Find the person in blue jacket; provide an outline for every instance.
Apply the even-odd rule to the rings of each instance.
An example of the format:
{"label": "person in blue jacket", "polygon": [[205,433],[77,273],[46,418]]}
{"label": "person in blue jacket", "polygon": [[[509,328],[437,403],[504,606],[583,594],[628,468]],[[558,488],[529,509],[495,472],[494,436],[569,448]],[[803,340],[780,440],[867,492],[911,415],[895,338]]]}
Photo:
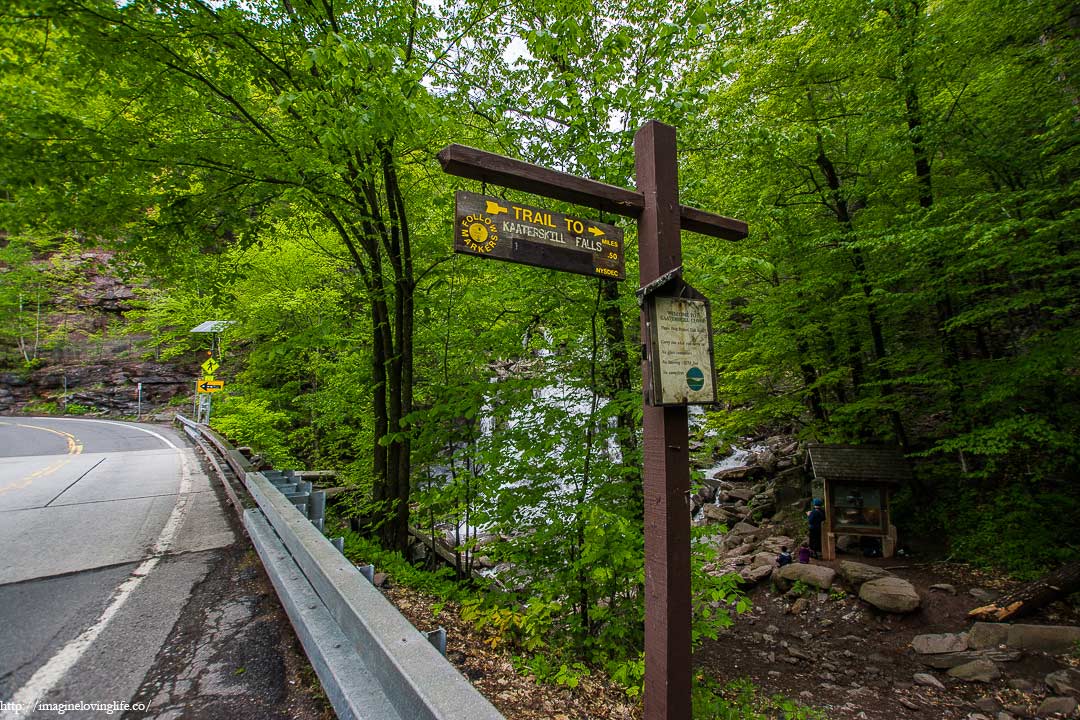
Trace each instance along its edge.
{"label": "person in blue jacket", "polygon": [[824,521],[826,516],[823,506],[823,500],[820,498],[814,498],[812,502],[812,508],[807,514],[809,529],[809,545],[814,558],[820,559],[822,546],[822,530]]}

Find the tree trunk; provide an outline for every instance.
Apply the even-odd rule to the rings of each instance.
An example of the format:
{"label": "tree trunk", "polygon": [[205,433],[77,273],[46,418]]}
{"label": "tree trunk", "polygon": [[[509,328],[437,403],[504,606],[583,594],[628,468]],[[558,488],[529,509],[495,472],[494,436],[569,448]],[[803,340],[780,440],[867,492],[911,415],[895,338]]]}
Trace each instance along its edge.
{"label": "tree trunk", "polygon": [[980,621],[1001,622],[1020,617],[1080,590],[1080,561],[1074,561],[1043,577],[1003,596],[991,604],[974,609],[968,613],[969,617]]}
{"label": "tree trunk", "polygon": [[634,417],[634,406],[626,402],[626,395],[632,388],[631,367],[624,324],[619,305],[619,284],[612,280],[601,280],[602,314],[605,332],[604,336],[608,357],[603,372],[604,394],[619,404],[617,419],[617,435],[622,457],[622,465],[626,472],[625,481],[629,488],[631,510],[634,516],[640,519],[644,518],[644,506],[643,489],[638,459],[639,447],[636,423]]}
{"label": "tree trunk", "polygon": [[[893,394],[891,375],[884,363],[887,356],[882,325],[877,313],[877,308],[864,257],[860,248],[852,242],[849,246],[850,257],[856,273],[856,279],[865,296],[867,317],[882,396],[888,397]],[[818,155],[816,163],[823,173],[833,203],[831,207],[838,221],[847,233],[854,235],[850,206],[841,189],[842,181],[839,173],[825,151],[823,138],[819,133],[817,137]],[[895,410],[888,410],[887,414],[891,422],[896,439],[903,449],[909,444],[900,414]]]}

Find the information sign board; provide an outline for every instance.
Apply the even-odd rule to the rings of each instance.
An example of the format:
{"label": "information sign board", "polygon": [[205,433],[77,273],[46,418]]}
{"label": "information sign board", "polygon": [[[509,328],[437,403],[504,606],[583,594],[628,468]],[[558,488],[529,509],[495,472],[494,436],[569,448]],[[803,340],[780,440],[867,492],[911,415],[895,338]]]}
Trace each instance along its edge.
{"label": "information sign board", "polygon": [[574,217],[535,207],[513,203],[505,199],[458,190],[456,194],[454,246],[456,252],[498,259],[587,275],[619,279],[625,279],[623,231],[615,226],[591,220]]}
{"label": "information sign board", "polygon": [[717,401],[712,358],[711,323],[709,304],[703,299],[649,295],[646,301],[648,316],[649,345],[648,349],[651,374],[650,402],[654,405],[712,404]]}

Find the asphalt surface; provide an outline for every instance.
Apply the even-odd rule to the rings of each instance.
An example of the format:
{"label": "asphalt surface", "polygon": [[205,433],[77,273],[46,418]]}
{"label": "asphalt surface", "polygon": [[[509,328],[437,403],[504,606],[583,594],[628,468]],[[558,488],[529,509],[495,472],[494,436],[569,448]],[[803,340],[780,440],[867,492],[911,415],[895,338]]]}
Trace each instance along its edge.
{"label": "asphalt surface", "polygon": [[[66,705],[64,717],[119,717],[159,658],[168,654],[166,643],[193,593],[226,551],[232,552],[238,539],[223,504],[187,443],[171,427],[103,421],[50,418],[0,418],[0,719],[57,716],[57,709],[39,709],[38,702]],[[153,707],[141,711],[141,716],[155,716]]]}

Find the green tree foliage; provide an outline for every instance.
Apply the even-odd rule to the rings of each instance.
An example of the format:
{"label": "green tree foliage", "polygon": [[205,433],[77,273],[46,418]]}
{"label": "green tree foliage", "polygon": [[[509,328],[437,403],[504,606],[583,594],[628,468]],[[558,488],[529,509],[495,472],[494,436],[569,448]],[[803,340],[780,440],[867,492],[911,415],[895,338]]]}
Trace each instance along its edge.
{"label": "green tree foliage", "polygon": [[[739,30],[720,50],[700,56],[687,86],[696,89],[703,117],[688,118],[694,152],[685,167],[730,199],[729,211],[751,221],[751,240],[719,256],[704,248],[690,248],[688,264],[713,266],[713,295],[730,309],[716,341],[725,395],[734,412],[713,421],[734,432],[760,425],[790,424],[809,437],[834,441],[890,441],[940,462],[923,463],[911,502],[958,507],[1018,482],[1032,496],[1067,488],[1076,466],[1078,340],[1076,206],[1078,174],[1074,34],[1065,5],[1023,9],[1011,3],[816,2],[752,3],[741,8]],[[964,500],[947,489],[957,484],[977,490]]]}
{"label": "green tree foliage", "polygon": [[[684,236],[685,278],[713,300],[722,411],[708,414],[722,441],[777,428],[829,442],[899,442],[919,463],[918,481],[903,491],[909,531],[947,526],[965,556],[1019,555],[1024,535],[1046,540],[1013,570],[1030,573],[1071,548],[1052,548],[1050,531],[1074,515],[1080,422],[1077,213],[1078,147],[1076,27],[1069,5],[1058,3],[825,0],[659,3],[555,0],[537,2],[376,3],[13,0],[0,17],[0,98],[4,105],[0,184],[0,226],[12,234],[0,251],[0,333],[26,348],[45,267],[28,265],[28,236],[115,239],[164,284],[148,294],[142,318],[164,358],[198,350],[187,330],[200,319],[231,319],[222,366],[229,389],[215,400],[216,424],[282,462],[332,467],[364,492],[356,507],[391,546],[404,547],[408,525],[455,540],[459,575],[468,575],[478,552],[501,564],[499,598],[474,604],[474,619],[515,637],[533,671],[570,685],[582,658],[605,665],[631,689],[641,680],[642,540],[638,440],[637,306],[620,284],[450,254],[452,190],[466,187],[537,204],[536,198],[439,174],[433,154],[449,141],[467,143],[623,186],[633,185],[631,139],[643,119],[656,118],[679,126],[682,202],[748,220],[753,235],[738,245]],[[739,595],[728,580],[708,577],[696,559],[696,638],[714,633]],[[633,228],[627,227],[629,283],[637,270]],[[48,272],[71,281],[79,272],[61,263]]]}
{"label": "green tree foliage", "polygon": [[[402,423],[413,404],[414,241],[400,167],[434,141],[430,117],[439,110],[422,82],[439,42],[429,11],[420,4],[314,6],[275,2],[210,4],[185,1],[123,4],[61,1],[16,4],[5,30],[24,38],[12,63],[16,73],[34,77],[39,62],[53,61],[67,79],[43,99],[18,87],[20,132],[12,135],[14,148],[43,168],[44,176],[17,176],[10,184],[16,218],[52,212],[34,191],[51,177],[65,176],[76,201],[78,224],[112,225],[113,233],[124,229],[147,261],[166,266],[179,254],[190,262],[193,249],[215,251],[236,241],[252,242],[252,226],[300,206],[336,233],[334,253],[353,268],[369,325],[375,446],[372,450],[375,499],[394,515],[383,527],[385,540],[402,547],[405,543],[411,475],[410,437]],[[78,91],[87,84],[95,89],[84,101]]]}
{"label": "green tree foliage", "polygon": [[43,343],[47,328],[43,326],[43,304],[49,301],[42,270],[34,263],[34,246],[21,238],[6,238],[0,248],[0,347],[3,352],[4,360],[29,364],[36,360]]}

